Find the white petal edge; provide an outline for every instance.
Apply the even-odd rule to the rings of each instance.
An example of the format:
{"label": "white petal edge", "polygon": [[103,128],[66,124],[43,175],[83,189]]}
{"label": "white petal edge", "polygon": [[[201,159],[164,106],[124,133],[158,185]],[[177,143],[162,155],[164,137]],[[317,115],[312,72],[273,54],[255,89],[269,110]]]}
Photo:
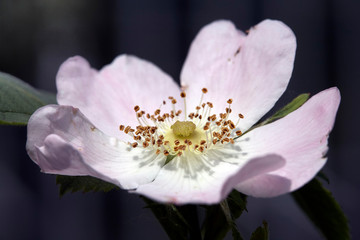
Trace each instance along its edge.
{"label": "white petal edge", "polygon": [[250,177],[265,173],[279,168],[283,165],[284,161],[281,157],[273,155],[250,159],[242,155],[241,151],[238,147],[229,145],[227,147],[210,150],[205,154],[201,155],[197,154],[184,154],[183,156],[175,158],[162,168],[155,180],[148,184],[141,185],[133,192],[141,194],[160,202],[171,203],[179,205],[191,203],[192,204],[214,204],[218,203],[225,198],[239,181],[244,181]]}
{"label": "white petal edge", "polygon": [[46,173],[77,176],[78,175],[89,175],[115,184],[125,189],[133,189],[142,184],[150,182],[154,179],[163,164],[165,160],[164,156],[156,155],[153,151],[140,148],[132,148],[127,144],[113,137],[109,137],[96,128],[78,109],[68,106],[48,105],[37,110],[30,119],[28,125],[28,136],[26,148],[31,159],[38,164],[42,171]]}

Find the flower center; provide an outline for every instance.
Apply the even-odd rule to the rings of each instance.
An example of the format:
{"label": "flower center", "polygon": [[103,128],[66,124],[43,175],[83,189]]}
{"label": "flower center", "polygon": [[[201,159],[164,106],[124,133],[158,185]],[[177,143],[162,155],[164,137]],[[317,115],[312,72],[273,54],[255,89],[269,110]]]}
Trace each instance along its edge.
{"label": "flower center", "polygon": [[[156,154],[172,155],[176,155],[180,156],[189,151],[200,154],[216,145],[223,144],[234,143],[234,139],[243,133],[237,127],[240,121],[243,117],[242,113],[238,115],[237,123],[235,125],[229,118],[232,111],[231,105],[234,100],[230,99],[226,102],[229,104],[224,113],[215,114],[211,114],[211,110],[214,105],[210,102],[203,103],[203,96],[207,93],[207,89],[203,87],[200,102],[193,113],[187,114],[186,103],[186,96],[185,92],[181,92],[180,97],[184,99],[184,121],[180,121],[179,118],[182,114],[181,110],[176,111],[175,107],[177,100],[173,97],[168,97],[174,109],[168,113],[161,114],[161,110],[157,109],[152,115],[140,110],[139,106],[134,107],[139,125],[134,129],[129,126],[120,125],[119,129],[132,137],[136,141],[129,144],[134,148],[140,145],[144,148],[152,148]],[[164,106],[167,101],[163,101]]]}
{"label": "flower center", "polygon": [[187,145],[189,147],[200,146],[203,140],[204,143],[205,142],[206,136],[206,132],[199,128],[196,128],[196,125],[191,121],[176,121],[164,135],[164,139],[169,142],[169,146],[172,150],[176,152],[185,147],[185,149]]}
{"label": "flower center", "polygon": [[196,128],[196,126],[193,122],[189,121],[178,121],[178,120],[172,125],[171,126],[172,131],[173,129],[173,134],[180,137],[187,137],[191,136]]}

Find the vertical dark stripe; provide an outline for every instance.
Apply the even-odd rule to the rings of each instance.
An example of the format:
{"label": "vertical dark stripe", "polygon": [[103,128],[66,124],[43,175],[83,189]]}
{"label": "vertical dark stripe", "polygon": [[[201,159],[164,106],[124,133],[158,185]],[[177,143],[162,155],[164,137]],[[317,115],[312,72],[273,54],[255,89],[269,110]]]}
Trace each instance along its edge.
{"label": "vertical dark stripe", "polygon": [[116,34],[115,30],[116,28],[115,24],[116,4],[116,0],[108,0],[106,1],[99,1],[98,4],[99,8],[97,12],[99,15],[99,19],[100,21],[97,26],[99,50],[99,54],[100,62],[104,64],[110,63],[113,59],[115,54],[115,44]]}
{"label": "vertical dark stripe", "polygon": [[104,224],[104,239],[120,239],[121,227],[120,218],[119,213],[120,215],[120,206],[121,202],[119,198],[119,194],[118,191],[111,191],[107,193],[104,193],[104,198],[103,205],[104,213],[103,218],[104,216],[104,221],[102,221]]}
{"label": "vertical dark stripe", "polygon": [[253,9],[252,7],[253,12],[252,21],[253,19],[253,24],[256,24],[263,20],[264,16],[264,0],[253,0]]}
{"label": "vertical dark stripe", "polygon": [[337,72],[336,61],[336,51],[335,26],[334,7],[333,0],[327,0],[329,1],[325,1],[325,39],[326,41],[324,42],[325,46],[325,58],[326,78],[329,84],[327,84],[332,86],[336,85]]}
{"label": "vertical dark stripe", "polygon": [[[179,53],[178,66],[178,70],[179,76],[183,62],[184,62],[187,55],[188,49],[191,42],[189,34],[189,0],[178,0],[177,3],[178,27],[179,44],[178,49]],[[179,78],[175,78],[177,82],[178,80],[179,82]]]}

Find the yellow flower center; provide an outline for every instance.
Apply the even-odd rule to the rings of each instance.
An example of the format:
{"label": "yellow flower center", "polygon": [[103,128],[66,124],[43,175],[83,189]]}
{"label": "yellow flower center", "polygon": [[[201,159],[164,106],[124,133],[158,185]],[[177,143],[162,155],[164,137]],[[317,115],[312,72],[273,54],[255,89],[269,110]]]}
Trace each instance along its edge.
{"label": "yellow flower center", "polygon": [[[222,144],[234,143],[234,139],[243,134],[237,127],[240,120],[245,117],[241,114],[238,114],[238,119],[237,123],[233,123],[229,118],[232,111],[231,105],[234,100],[230,99],[226,102],[229,104],[224,113],[215,114],[211,114],[211,110],[214,105],[210,102],[203,103],[203,96],[207,93],[207,89],[203,88],[199,105],[194,109],[197,111],[187,114],[186,103],[186,92],[181,92],[180,97],[184,99],[184,121],[180,121],[181,110],[176,111],[175,108],[177,101],[174,97],[168,97],[174,109],[168,113],[161,114],[161,109],[156,109],[152,115],[141,110],[139,106],[134,107],[139,125],[134,129],[129,126],[120,125],[119,129],[133,138],[136,142],[128,143],[134,148],[140,145],[144,148],[150,148],[154,150],[156,154],[173,155],[180,156],[188,151],[196,153],[202,153],[215,145]],[[163,101],[164,106],[167,101]]]}
{"label": "yellow flower center", "polygon": [[164,135],[164,140],[169,142],[169,147],[175,152],[177,152],[183,148],[187,146],[189,147],[192,146],[200,146],[200,145],[205,143],[206,135],[205,131],[201,130],[203,129],[196,128],[196,126],[193,122],[189,121],[176,121]]}
{"label": "yellow flower center", "polygon": [[171,127],[172,131],[173,129],[173,134],[180,137],[187,137],[191,136],[196,128],[196,126],[193,122],[189,121],[179,121],[177,120]]}

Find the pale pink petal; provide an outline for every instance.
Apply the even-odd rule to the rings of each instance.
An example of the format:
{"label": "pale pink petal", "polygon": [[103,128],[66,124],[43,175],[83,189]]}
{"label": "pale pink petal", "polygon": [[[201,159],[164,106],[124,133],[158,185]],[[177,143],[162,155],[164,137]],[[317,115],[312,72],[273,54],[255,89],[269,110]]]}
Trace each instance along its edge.
{"label": "pale pink petal", "polygon": [[156,155],[153,151],[140,148],[132,148],[127,144],[113,137],[109,137],[96,128],[78,109],[68,106],[49,105],[39,109],[33,114],[28,123],[28,137],[26,146],[28,153],[32,160],[38,164],[44,173],[48,173],[64,175],[90,175],[118,185],[123,188],[128,189],[136,188],[140,184],[151,182],[153,180],[164,163],[165,159],[164,155]]}
{"label": "pale pink petal", "polygon": [[[253,179],[258,176],[263,176],[268,174],[269,172],[277,170],[285,165],[286,161],[280,155],[270,154],[265,156],[250,159],[247,164],[244,165],[239,171],[229,178],[227,180],[223,187],[222,191],[222,195],[225,196],[232,191],[232,190],[238,183]],[[250,156],[246,156],[247,158]],[[290,184],[287,185],[290,186]]]}
{"label": "pale pink petal", "polygon": [[243,150],[250,156],[256,156],[268,154],[276,154],[282,156],[286,161],[285,166],[277,170],[264,175],[261,175],[239,183],[236,187],[238,190],[246,194],[258,197],[272,197],[298,189],[312,179],[323,166],[327,160],[325,156],[328,149],[327,140],[334,123],[336,114],[340,101],[340,94],[338,88],[330,88],[319,93],[312,97],[300,108],[282,119],[270,124],[254,129],[240,138],[241,140],[240,144]]}
{"label": "pale pink petal", "polygon": [[267,156],[256,159],[250,159],[242,155],[241,149],[228,145],[226,148],[210,150],[203,155],[186,153],[191,155],[186,156],[176,157],[169,163],[163,167],[154,181],[148,184],[141,185],[135,192],[156,200],[162,202],[168,202],[176,204],[198,203],[201,204],[213,204],[218,203],[225,198],[238,182],[260,174],[275,170],[282,166],[284,160],[278,156]]}
{"label": "pale pink petal", "polygon": [[[180,92],[179,88],[171,78],[157,67],[151,63],[133,56],[121,55],[114,60],[110,65],[106,66],[99,72],[91,68],[88,62],[81,57],[77,56],[69,59],[62,64],[57,75],[57,83],[58,93],[57,97],[59,104],[73,106],[79,108],[92,123],[108,135],[122,138],[117,129],[120,124],[134,126],[138,125],[134,108],[135,105],[139,105],[141,109],[151,113],[161,105],[164,99],[171,95],[178,97]],[[170,109],[169,103],[163,109]]]}
{"label": "pale pink petal", "polygon": [[270,20],[266,20],[251,28],[248,35],[241,32],[229,21],[216,21],[204,27],[197,36],[192,44],[181,74],[181,85],[187,90],[189,98],[189,109],[193,109],[200,99],[201,88],[206,87],[209,91],[205,96],[205,101],[214,102],[214,112],[225,112],[226,102],[230,97],[234,100],[232,105],[233,113],[231,118],[236,119],[239,112],[245,116],[239,126],[242,131],[246,130],[259,120],[264,114],[270,110],[286,88],[292,72],[296,46],[296,40],[292,31],[282,22]]}

